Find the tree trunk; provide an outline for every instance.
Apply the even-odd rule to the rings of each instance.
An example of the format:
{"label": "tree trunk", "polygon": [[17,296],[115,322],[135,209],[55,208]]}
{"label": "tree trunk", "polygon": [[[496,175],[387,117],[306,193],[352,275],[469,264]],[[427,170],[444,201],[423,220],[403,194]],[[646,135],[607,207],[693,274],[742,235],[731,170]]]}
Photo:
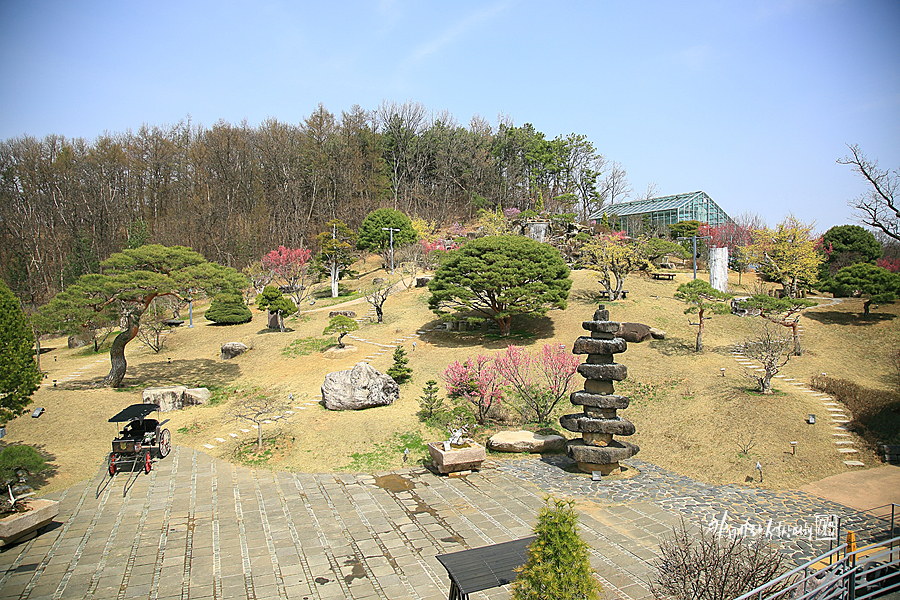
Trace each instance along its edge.
{"label": "tree trunk", "polygon": [[109,373],[103,381],[101,385],[114,388],[120,387],[126,373],[127,363],[124,353],[125,347],[130,341],[136,337],[139,329],[139,321],[133,321],[129,318],[129,327],[125,330],[119,333],[114,340],[110,351],[111,369]]}
{"label": "tree trunk", "polygon": [[695,351],[698,352],[702,352],[703,350],[702,338],[704,318],[703,317],[703,309],[700,309],[698,314],[699,316],[698,332],[696,340]]}
{"label": "tree trunk", "polygon": [[791,325],[792,332],[794,344],[793,354],[796,356],[802,356],[802,350],[800,342],[799,329],[798,324],[799,326],[798,320],[795,320]]}
{"label": "tree trunk", "polygon": [[511,331],[511,318],[512,317],[508,316],[501,319],[494,319],[498,325],[500,329],[500,336],[508,336]]}
{"label": "tree trunk", "polygon": [[383,322],[383,309],[381,304],[375,304],[373,305],[376,311],[377,319],[377,323],[382,324]]}
{"label": "tree trunk", "polygon": [[257,447],[257,451],[260,452],[263,450],[263,446],[262,431],[261,423],[256,422],[258,437],[257,442],[258,446]]}
{"label": "tree trunk", "polygon": [[330,266],[331,288],[331,298],[337,298],[339,294],[339,269],[337,264],[333,262]]}
{"label": "tree trunk", "polygon": [[868,317],[870,313],[870,306],[872,302],[872,300],[871,299],[867,299],[864,304],[864,317]]}
{"label": "tree trunk", "polygon": [[345,347],[342,341],[344,336],[346,335],[346,332],[343,332],[339,334],[338,341],[339,348],[343,348]]}

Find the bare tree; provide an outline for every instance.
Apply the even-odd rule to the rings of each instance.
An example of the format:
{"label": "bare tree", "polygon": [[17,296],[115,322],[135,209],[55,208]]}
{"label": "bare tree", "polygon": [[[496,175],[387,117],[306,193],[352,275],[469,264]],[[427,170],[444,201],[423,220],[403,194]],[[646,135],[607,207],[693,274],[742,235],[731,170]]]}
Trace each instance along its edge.
{"label": "bare tree", "polygon": [[847,204],[858,212],[856,218],[863,224],[878,230],[895,240],[900,241],[900,205],[897,201],[895,195],[900,185],[900,172],[879,168],[877,160],[868,160],[857,144],[848,146],[851,154],[836,161],[840,164],[850,165],[854,172],[862,176],[872,186],[867,192]]}
{"label": "bare tree", "polygon": [[387,298],[392,292],[396,284],[382,284],[373,288],[366,293],[366,301],[375,309],[378,323],[383,323],[383,306]]}
{"label": "bare tree", "polygon": [[782,367],[786,365],[794,354],[794,343],[791,337],[779,335],[772,325],[766,322],[755,337],[745,340],[741,345],[741,350],[746,357],[758,361],[762,366],[765,372],[747,375],[759,385],[759,391],[764,394],[773,394],[771,380],[776,375]]}
{"label": "bare tree", "polygon": [[644,193],[638,195],[635,199],[636,201],[647,200],[658,197],[659,193],[658,184],[655,182],[648,182],[647,187]]}
{"label": "bare tree", "polygon": [[[656,572],[650,582],[650,588],[654,598],[684,600],[726,600],[734,598],[780,576],[786,570],[786,559],[771,545],[759,540],[747,540],[739,536],[725,534],[721,529],[728,526],[723,516],[721,528],[717,531],[710,525],[697,532],[690,531],[684,522],[660,543],[660,556],[653,565]],[[781,597],[776,593],[787,589],[794,579],[789,578],[767,592],[776,594],[766,597],[771,598]]]}
{"label": "bare tree", "polygon": [[617,162],[613,162],[602,184],[602,188],[601,197],[613,206],[617,202],[621,202],[626,200],[633,190],[627,180],[627,174],[626,170],[622,164]]}
{"label": "bare tree", "polygon": [[274,422],[285,419],[289,416],[288,412],[292,406],[289,400],[282,398],[275,398],[263,393],[252,393],[254,394],[239,399],[231,414],[235,418],[249,421],[255,424],[257,431],[257,451],[263,451],[262,425],[267,422]]}

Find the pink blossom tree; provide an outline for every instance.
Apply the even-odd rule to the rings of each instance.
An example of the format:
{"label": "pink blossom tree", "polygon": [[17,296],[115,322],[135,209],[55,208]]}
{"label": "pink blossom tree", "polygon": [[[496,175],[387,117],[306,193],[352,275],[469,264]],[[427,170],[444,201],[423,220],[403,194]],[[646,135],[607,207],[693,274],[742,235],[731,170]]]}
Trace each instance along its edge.
{"label": "pink blossom tree", "polygon": [[311,278],[309,264],[312,253],[308,248],[289,248],[279,245],[278,249],[270,251],[262,259],[263,266],[273,271],[275,275],[283,280],[290,289],[288,293],[298,306],[311,292],[310,282]]}
{"label": "pink blossom tree", "polygon": [[506,352],[495,358],[494,365],[503,383],[514,391],[521,403],[518,409],[525,419],[531,418],[540,423],[548,422],[551,414],[559,402],[568,394],[570,385],[580,361],[578,357],[568,352],[563,344],[545,344],[539,352],[530,355],[523,347],[508,345]]}
{"label": "pink blossom tree", "polygon": [[472,404],[476,411],[476,417],[477,423],[483,425],[487,417],[488,412],[495,403],[500,404],[502,392],[494,363],[490,357],[480,354],[474,358],[469,358],[462,364],[456,360],[447,367],[442,376],[448,395],[452,398],[463,398]]}

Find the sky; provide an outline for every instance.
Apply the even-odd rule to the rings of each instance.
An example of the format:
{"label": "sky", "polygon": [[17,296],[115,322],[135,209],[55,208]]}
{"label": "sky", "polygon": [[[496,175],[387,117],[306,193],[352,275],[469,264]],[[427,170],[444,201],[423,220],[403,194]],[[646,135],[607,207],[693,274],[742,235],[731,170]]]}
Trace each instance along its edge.
{"label": "sky", "polygon": [[884,169],[900,169],[900,2],[859,0],[573,1],[519,0],[434,2],[405,0],[361,1],[94,1],[0,0],[0,139],[51,134],[94,140],[98,135],[186,121],[210,127],[219,120],[256,126],[269,117],[300,124],[321,103],[336,116],[356,105],[372,111],[385,101],[422,103],[430,113],[450,112],[461,125],[478,115],[496,127],[501,117],[519,125],[531,123],[549,138],[572,133],[584,134],[607,159],[623,164],[636,196],[653,184],[660,195],[705,190],[728,214],[757,213],[772,227],[790,213],[822,232],[833,226],[856,222],[847,203],[867,190],[864,180],[838,162],[855,143]]}

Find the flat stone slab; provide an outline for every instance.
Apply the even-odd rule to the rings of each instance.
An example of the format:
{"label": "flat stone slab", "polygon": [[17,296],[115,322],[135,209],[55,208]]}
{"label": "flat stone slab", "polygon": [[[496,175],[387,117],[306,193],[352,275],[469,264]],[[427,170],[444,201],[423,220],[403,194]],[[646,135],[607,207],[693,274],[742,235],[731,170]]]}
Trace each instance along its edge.
{"label": "flat stone slab", "polygon": [[608,464],[617,462],[631,457],[639,452],[639,446],[628,442],[613,440],[609,445],[601,447],[589,445],[580,439],[568,441],[566,449],[566,454],[575,461],[580,463],[599,464]]}
{"label": "flat stone slab", "polygon": [[587,379],[598,380],[606,380],[621,381],[627,378],[627,368],[625,365],[616,363],[604,364],[595,364],[583,363],[577,366],[577,370],[581,375]]}
{"label": "flat stone slab", "polygon": [[599,354],[608,355],[625,352],[627,349],[627,342],[621,338],[616,338],[609,340],[600,339],[584,336],[580,336],[575,341],[572,352],[575,354]]}
{"label": "flat stone slab", "polygon": [[581,324],[584,330],[601,333],[615,334],[619,329],[619,323],[612,321],[586,321]]}
{"label": "flat stone slab", "polygon": [[629,397],[611,394],[610,395],[598,394],[594,394],[584,391],[577,391],[570,394],[570,401],[573,405],[577,405],[603,409],[624,409],[628,407],[630,401]]}
{"label": "flat stone slab", "polygon": [[501,431],[490,438],[487,444],[488,449],[503,452],[515,452],[519,453],[526,452],[531,453],[560,452],[564,450],[566,441],[561,435],[542,435],[523,430],[517,431]]}
{"label": "flat stone slab", "polygon": [[560,417],[560,424],[566,429],[573,432],[594,433],[601,433],[626,436],[635,434],[635,427],[633,423],[621,417],[607,419],[591,417],[581,413],[576,414],[571,414]]}
{"label": "flat stone slab", "polygon": [[845,465],[853,467],[857,466],[862,467],[866,466],[865,465],[864,463],[860,461],[849,460],[847,461],[843,461]]}

